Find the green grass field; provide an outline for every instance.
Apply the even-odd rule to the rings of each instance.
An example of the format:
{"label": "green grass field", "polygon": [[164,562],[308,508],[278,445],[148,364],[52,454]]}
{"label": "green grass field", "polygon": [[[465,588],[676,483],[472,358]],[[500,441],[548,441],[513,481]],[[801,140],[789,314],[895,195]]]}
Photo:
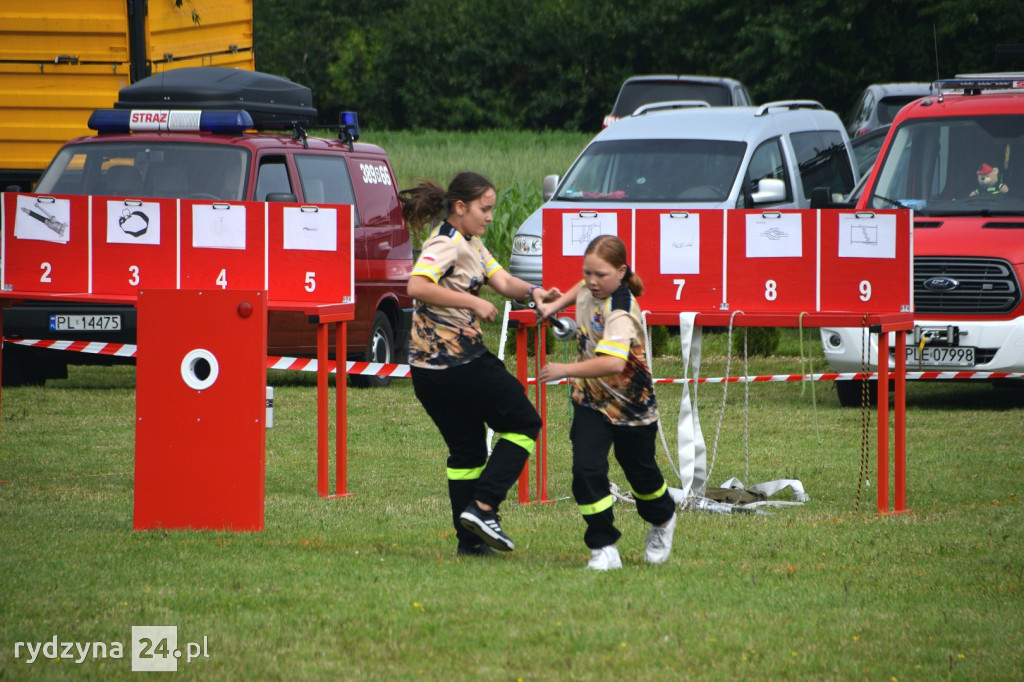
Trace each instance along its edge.
{"label": "green grass field", "polygon": [[[499,261],[507,265],[511,249],[511,242],[518,227],[542,203],[541,184],[545,175],[563,175],[593,136],[587,133],[515,131],[490,131],[474,133],[386,131],[369,131],[360,139],[380,145],[388,151],[400,190],[411,187],[424,179],[429,179],[445,187],[456,173],[466,170],[482,173],[496,185],[498,197],[494,212],[494,222],[489,226],[484,241]],[[414,242],[418,247],[423,235],[414,235]]]}
{"label": "green grass field", "polygon": [[[749,483],[788,476],[801,480],[812,501],[758,515],[683,514],[669,563],[653,567],[642,563],[643,523],[627,504],[618,507],[624,570],[597,575],[584,571],[583,525],[569,493],[568,402],[561,386],[549,391],[549,503],[520,505],[512,498],[503,509],[504,524],[518,546],[512,555],[495,559],[456,558],[447,507],[443,444],[404,379],[387,389],[349,391],[349,498],[324,500],[315,494],[315,389],[312,375],[271,371],[269,384],[277,386],[275,424],[266,437],[266,527],[261,533],[132,531],[134,370],[125,368],[73,368],[70,378],[44,388],[4,389],[0,446],[0,676],[4,679],[129,678],[131,625],[177,625],[179,647],[206,639],[209,657],[178,666],[180,676],[205,679],[486,680],[742,679],[833,680],[1020,680],[1024,637],[1020,428],[1024,417],[1022,386],[995,388],[986,384],[912,383],[908,400],[908,515],[875,514],[873,418],[869,460],[871,486],[860,485],[861,412],[840,407],[830,385],[766,384],[753,385],[747,402],[741,385],[731,385],[723,414],[720,386],[701,386],[702,419],[709,447],[720,432],[711,484],[749,472]],[[60,642],[122,642],[125,658],[82,661],[14,658],[16,642],[46,643],[56,636]],[[779,357],[751,359],[751,373],[799,372],[796,331],[789,331]],[[680,389],[672,385],[658,387],[669,448],[673,450]],[[705,348],[705,377],[725,371],[725,335],[709,335]],[[679,360],[666,356],[656,360],[655,376],[681,376]],[[749,463],[744,454],[744,419],[748,422]],[[662,468],[671,481],[672,469],[663,453]],[[732,358],[732,374],[741,373],[741,359]],[[615,464],[611,478],[624,484]]]}

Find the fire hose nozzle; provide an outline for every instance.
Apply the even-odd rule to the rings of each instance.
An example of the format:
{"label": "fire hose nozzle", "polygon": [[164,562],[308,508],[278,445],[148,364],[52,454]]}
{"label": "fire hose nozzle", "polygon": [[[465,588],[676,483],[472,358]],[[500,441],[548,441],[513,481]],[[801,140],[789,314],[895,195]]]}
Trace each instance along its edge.
{"label": "fire hose nozzle", "polygon": [[[574,319],[570,318],[552,318],[551,323],[554,336],[561,341],[568,341],[575,337],[578,328]],[[531,301],[528,305],[529,308],[534,309],[537,307],[535,302]]]}
{"label": "fire hose nozzle", "polygon": [[577,330],[577,325],[574,319],[570,318],[556,318],[552,320],[552,330],[555,337],[561,341],[568,341],[575,337]]}

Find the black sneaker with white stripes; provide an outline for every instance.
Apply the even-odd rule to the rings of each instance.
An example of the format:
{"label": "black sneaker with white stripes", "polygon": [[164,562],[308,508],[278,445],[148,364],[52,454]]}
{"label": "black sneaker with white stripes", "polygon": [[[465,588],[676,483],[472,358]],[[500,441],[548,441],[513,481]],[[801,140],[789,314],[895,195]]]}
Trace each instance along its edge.
{"label": "black sneaker with white stripes", "polygon": [[499,556],[497,552],[482,541],[479,540],[474,537],[475,542],[467,542],[459,541],[457,548],[456,556],[490,557]]}
{"label": "black sneaker with white stripes", "polygon": [[469,504],[460,516],[460,522],[463,527],[479,536],[487,545],[496,550],[505,552],[514,551],[513,541],[503,531],[499,523],[499,517],[494,510],[484,511],[474,502]]}

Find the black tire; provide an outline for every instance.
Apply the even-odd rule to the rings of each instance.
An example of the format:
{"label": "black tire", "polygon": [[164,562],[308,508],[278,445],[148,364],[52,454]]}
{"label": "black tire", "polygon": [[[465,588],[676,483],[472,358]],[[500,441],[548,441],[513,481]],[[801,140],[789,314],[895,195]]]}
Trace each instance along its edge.
{"label": "black tire", "polygon": [[992,383],[995,390],[1003,391],[1007,393],[1012,393],[1018,391],[1024,396],[1024,380],[1020,379],[994,379]]}
{"label": "black tire", "polygon": [[2,368],[2,385],[10,387],[34,385],[43,386],[49,374],[46,364],[28,348],[8,343],[3,345]]}
{"label": "black tire", "polygon": [[[384,312],[377,311],[373,323],[368,344],[363,357],[363,361],[390,364],[396,362],[396,340],[390,320]],[[349,385],[358,388],[377,388],[390,386],[391,378],[387,377],[363,375],[349,375]]]}
{"label": "black tire", "polygon": [[[841,407],[860,407],[862,404],[862,380],[835,380],[835,385]],[[869,380],[868,385],[868,393],[869,405],[874,406],[877,404],[877,380]]]}

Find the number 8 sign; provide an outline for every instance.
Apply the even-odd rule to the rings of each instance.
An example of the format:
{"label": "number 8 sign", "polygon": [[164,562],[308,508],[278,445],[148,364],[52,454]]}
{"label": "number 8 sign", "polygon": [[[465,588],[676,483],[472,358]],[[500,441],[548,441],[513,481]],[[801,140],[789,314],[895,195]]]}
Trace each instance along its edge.
{"label": "number 8 sign", "polygon": [[726,250],[726,285],[725,298],[729,311],[760,312],[816,311],[816,215],[814,211],[730,211],[727,221]]}

